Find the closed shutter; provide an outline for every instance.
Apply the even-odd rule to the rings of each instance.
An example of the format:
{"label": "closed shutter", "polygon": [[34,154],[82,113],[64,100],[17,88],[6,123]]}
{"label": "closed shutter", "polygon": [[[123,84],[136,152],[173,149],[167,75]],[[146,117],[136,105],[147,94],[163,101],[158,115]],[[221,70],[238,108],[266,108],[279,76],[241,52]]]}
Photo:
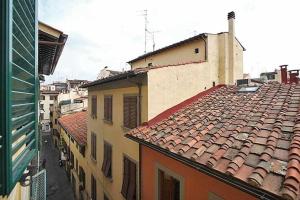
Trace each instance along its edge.
{"label": "closed shutter", "polygon": [[97,116],[97,96],[93,95],[92,98],[92,109],[91,114],[92,118],[96,118]]}
{"label": "closed shutter", "polygon": [[125,96],[124,99],[124,104],[123,109],[124,109],[123,113],[124,127],[129,128],[135,128],[137,125],[137,114],[138,116],[137,109],[137,96]]}
{"label": "closed shutter", "polygon": [[96,137],[95,133],[92,133],[91,136],[91,152],[92,158],[96,160]]}
{"label": "closed shutter", "polygon": [[112,96],[105,96],[104,99],[104,119],[108,121],[112,121]]}
{"label": "closed shutter", "polygon": [[129,182],[129,177],[130,161],[125,157],[124,156],[124,161],[123,165],[124,163],[123,179],[122,189],[121,192],[123,196],[124,197],[126,198],[127,197]]}
{"label": "closed shutter", "polygon": [[1,110],[0,115],[0,196],[9,194],[19,180],[29,163],[36,154],[38,146],[37,137],[38,139],[38,107],[39,89],[37,48],[38,40],[38,24],[36,9],[38,3],[34,0],[0,0],[0,24],[1,28],[0,35],[1,39],[0,44],[0,82],[1,86],[0,93],[0,106]]}

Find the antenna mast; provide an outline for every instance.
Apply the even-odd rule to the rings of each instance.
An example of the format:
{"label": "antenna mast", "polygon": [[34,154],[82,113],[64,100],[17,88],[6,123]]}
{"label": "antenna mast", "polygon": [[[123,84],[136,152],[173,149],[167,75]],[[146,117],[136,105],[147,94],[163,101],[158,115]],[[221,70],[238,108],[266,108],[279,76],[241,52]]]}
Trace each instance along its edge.
{"label": "antenna mast", "polygon": [[148,22],[147,17],[147,13],[148,15],[147,10],[148,9],[144,10],[144,14],[145,24],[145,31],[144,29],[145,33],[143,34],[145,34],[144,38],[145,36],[144,40],[145,39],[144,43],[145,47],[144,45],[145,50],[144,48],[144,53],[148,52],[147,51],[147,31],[148,33],[147,24]]}

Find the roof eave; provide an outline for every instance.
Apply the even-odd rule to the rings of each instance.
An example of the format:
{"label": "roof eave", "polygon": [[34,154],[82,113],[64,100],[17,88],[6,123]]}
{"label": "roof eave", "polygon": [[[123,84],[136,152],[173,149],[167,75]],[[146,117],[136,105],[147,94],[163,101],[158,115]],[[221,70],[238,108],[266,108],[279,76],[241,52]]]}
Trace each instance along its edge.
{"label": "roof eave", "polygon": [[99,79],[95,81],[85,84],[79,87],[81,88],[87,88],[103,84],[125,79],[132,78],[139,75],[146,74],[147,72],[148,71],[140,72],[128,71],[127,73],[121,74],[120,74],[106,78],[102,79]]}
{"label": "roof eave", "polygon": [[133,63],[134,62],[145,58],[149,56],[154,55],[159,53],[176,47],[191,41],[198,39],[202,37],[207,37],[207,33],[203,33],[199,34],[195,36],[189,38],[172,44],[159,49],[142,55],[138,57],[127,62],[129,64]]}
{"label": "roof eave", "polygon": [[267,200],[277,200],[281,198],[280,196],[274,194],[256,187],[250,185],[234,177],[225,174],[213,169],[187,158],[181,156],[175,153],[173,153],[169,151],[151,143],[138,138],[131,135],[125,134],[125,137],[146,146],[167,156],[180,162],[201,172],[207,175],[215,178],[222,182],[223,182],[241,190],[258,198],[261,198]]}

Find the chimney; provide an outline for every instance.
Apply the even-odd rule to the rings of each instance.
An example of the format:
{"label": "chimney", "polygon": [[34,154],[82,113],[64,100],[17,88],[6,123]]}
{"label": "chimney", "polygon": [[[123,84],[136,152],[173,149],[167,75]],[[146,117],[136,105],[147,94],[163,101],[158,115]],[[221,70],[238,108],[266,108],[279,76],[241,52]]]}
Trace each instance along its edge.
{"label": "chimney", "polygon": [[235,14],[232,10],[232,12],[229,12],[227,16],[228,18],[228,47],[229,63],[229,67],[228,71],[229,75],[229,84],[234,84],[235,80],[234,81],[235,75],[234,77],[235,71]]}
{"label": "chimney", "polygon": [[299,72],[300,70],[290,70],[289,73],[290,80],[290,84],[296,83],[294,84],[299,84]]}
{"label": "chimney", "polygon": [[288,80],[287,82],[287,65],[282,65],[280,66],[281,78],[281,82],[287,84]]}

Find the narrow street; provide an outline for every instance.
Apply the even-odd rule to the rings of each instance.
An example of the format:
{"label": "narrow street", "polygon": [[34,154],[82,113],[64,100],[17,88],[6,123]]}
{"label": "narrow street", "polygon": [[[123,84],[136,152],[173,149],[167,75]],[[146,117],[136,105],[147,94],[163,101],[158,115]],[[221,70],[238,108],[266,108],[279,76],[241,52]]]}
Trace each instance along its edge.
{"label": "narrow street", "polygon": [[[42,140],[43,144],[41,148],[41,163],[45,157],[46,159],[47,183],[47,200],[74,200],[74,195],[73,191],[71,187],[71,184],[68,179],[66,173],[64,169],[58,165],[59,153],[58,149],[55,148],[53,143],[52,142],[50,133],[46,133],[42,132]],[[47,142],[44,141],[46,140]]]}

